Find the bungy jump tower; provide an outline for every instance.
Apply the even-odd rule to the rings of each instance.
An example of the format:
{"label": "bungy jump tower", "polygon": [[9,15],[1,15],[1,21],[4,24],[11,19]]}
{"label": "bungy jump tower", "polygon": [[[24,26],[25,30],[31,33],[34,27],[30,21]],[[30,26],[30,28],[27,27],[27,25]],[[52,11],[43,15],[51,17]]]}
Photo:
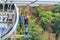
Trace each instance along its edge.
{"label": "bungy jump tower", "polygon": [[[45,4],[49,5],[60,4],[60,0],[0,0],[0,40],[8,38],[9,36],[13,34],[13,33],[16,29],[18,21],[18,17],[19,18],[18,16],[19,12],[18,14],[18,10],[17,6],[38,6],[42,4],[47,5]],[[17,4],[17,5],[16,6],[16,4]]]}
{"label": "bungy jump tower", "polygon": [[13,33],[16,29],[18,21],[18,10],[16,4],[14,4],[6,3],[6,0],[4,2],[0,2],[0,40],[2,40],[8,38],[12,33],[13,35]]}

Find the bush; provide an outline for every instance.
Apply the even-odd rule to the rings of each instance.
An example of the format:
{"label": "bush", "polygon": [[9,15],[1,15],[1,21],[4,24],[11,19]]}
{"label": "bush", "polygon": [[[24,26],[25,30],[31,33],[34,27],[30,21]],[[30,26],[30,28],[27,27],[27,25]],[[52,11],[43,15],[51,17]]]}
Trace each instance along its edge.
{"label": "bush", "polygon": [[51,10],[53,13],[60,13],[60,5],[54,5]]}
{"label": "bush", "polygon": [[[30,21],[29,19],[29,25],[30,23],[29,28],[29,32],[32,36],[32,38],[30,39],[35,40],[48,40],[48,39],[44,33],[42,28],[36,24],[35,20],[31,17]],[[34,20],[34,21],[33,22],[33,20]],[[43,37],[44,37],[44,38],[43,39]]]}

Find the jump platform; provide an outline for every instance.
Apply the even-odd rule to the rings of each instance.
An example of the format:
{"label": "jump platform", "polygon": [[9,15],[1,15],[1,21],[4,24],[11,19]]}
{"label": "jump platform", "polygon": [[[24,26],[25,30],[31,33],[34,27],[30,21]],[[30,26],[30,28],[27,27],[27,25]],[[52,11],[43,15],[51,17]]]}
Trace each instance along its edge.
{"label": "jump platform", "polygon": [[21,35],[17,34],[19,35],[12,35],[11,38],[20,38],[24,36],[25,35]]}

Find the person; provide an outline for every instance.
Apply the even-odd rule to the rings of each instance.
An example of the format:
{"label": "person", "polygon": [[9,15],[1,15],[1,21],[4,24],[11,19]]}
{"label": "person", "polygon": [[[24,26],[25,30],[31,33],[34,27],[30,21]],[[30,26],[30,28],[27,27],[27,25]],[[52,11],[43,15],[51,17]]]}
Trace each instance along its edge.
{"label": "person", "polygon": [[29,15],[27,13],[24,17],[24,21],[25,29],[25,34],[28,34],[28,30],[29,20]]}
{"label": "person", "polygon": [[2,34],[8,30],[5,26],[0,26],[0,36],[1,38]]}
{"label": "person", "polygon": [[23,22],[23,17],[21,12],[19,16],[20,28],[20,34],[22,34],[22,30]]}

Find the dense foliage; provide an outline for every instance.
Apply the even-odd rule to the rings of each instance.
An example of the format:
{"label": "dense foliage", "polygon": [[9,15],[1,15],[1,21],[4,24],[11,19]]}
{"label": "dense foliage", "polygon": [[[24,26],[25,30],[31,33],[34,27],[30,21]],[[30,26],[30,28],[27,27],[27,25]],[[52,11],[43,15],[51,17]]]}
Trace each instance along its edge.
{"label": "dense foliage", "polygon": [[[36,24],[36,20],[33,18],[32,17],[34,16],[32,16],[29,22],[30,23],[29,30],[30,30],[32,31],[28,32],[32,34],[32,40],[44,40],[48,40],[48,39],[44,33],[42,28]],[[44,39],[43,38],[44,36]]]}
{"label": "dense foliage", "polygon": [[48,30],[50,27],[51,20],[52,22],[54,18],[52,12],[50,11],[46,11],[48,12],[41,11],[40,7],[37,7],[36,10],[37,13],[39,14],[41,23],[43,25],[41,25],[44,30]]}
{"label": "dense foliage", "polygon": [[47,11],[43,12],[45,11],[41,11],[42,7],[36,7],[36,12],[39,14],[41,23],[43,25],[41,25],[44,30],[49,30],[50,27],[56,35],[56,40],[57,40],[57,38],[60,32],[60,13],[59,15],[60,11],[60,5],[54,5],[51,10]]}
{"label": "dense foliage", "polygon": [[57,40],[58,37],[60,32],[60,14],[58,13],[56,14],[55,12],[55,17],[54,21],[53,30],[56,35],[56,40]]}
{"label": "dense foliage", "polygon": [[60,5],[54,5],[51,10],[53,13],[60,13]]}

